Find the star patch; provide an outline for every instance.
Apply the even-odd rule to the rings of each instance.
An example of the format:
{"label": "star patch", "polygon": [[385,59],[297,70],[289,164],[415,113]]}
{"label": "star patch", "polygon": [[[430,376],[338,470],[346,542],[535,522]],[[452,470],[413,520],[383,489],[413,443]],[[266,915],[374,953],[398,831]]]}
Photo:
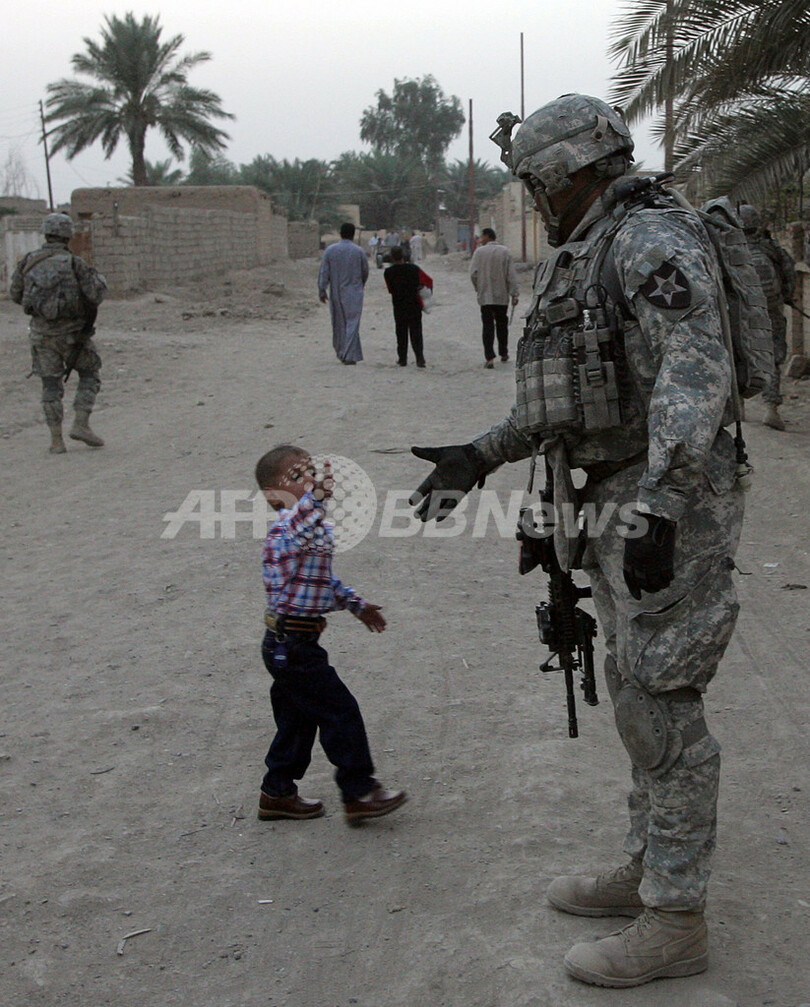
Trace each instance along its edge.
{"label": "star patch", "polygon": [[688,281],[682,272],[673,264],[669,262],[663,262],[658,268],[640,288],[641,292],[654,307],[665,309],[682,309],[688,307],[691,303],[691,292]]}

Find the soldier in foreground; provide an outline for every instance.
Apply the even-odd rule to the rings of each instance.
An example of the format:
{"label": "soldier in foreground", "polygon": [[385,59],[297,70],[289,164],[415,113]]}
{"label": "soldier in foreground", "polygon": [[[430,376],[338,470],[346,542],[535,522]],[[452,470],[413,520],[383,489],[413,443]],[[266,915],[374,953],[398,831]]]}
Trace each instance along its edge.
{"label": "soldier in foreground", "polygon": [[[468,444],[412,450],[436,466],[411,497],[422,520],[441,516],[498,465],[543,454],[556,512],[555,549],[562,570],[579,566],[588,573],[607,651],[605,673],[620,736],[630,758],[632,777],[624,863],[596,874],[556,878],[547,897],[558,910],[587,917],[630,916],[636,920],[602,940],[574,945],[564,960],[568,972],[585,983],[627,988],[658,978],[690,975],[707,969],[706,893],[715,841],[720,747],[706,725],[702,697],[728,644],[739,611],[731,575],[743,517],[743,497],[733,439],[726,429],[734,374],[721,319],[721,287],[713,244],[701,219],[659,184],[629,174],[634,143],[621,115],[599,99],[573,94],[554,100],[528,117],[511,140],[517,117],[504,114],[496,139],[511,170],[530,189],[555,251],[537,272],[532,303],[516,360],[517,398],[511,415]],[[591,506],[599,524],[583,535],[562,525],[565,507]],[[588,474],[584,489],[575,490],[570,473],[576,467]],[[620,512],[636,512],[635,521],[624,525]]]}
{"label": "soldier in foreground", "polygon": [[74,403],[75,419],[68,436],[92,447],[102,447],[105,441],[89,427],[89,420],[100,385],[99,373],[101,361],[92,340],[97,309],[106,292],[106,280],[97,270],[69,251],[68,244],[73,234],[72,218],[63,213],[50,213],[43,223],[44,247],[24,256],[17,265],[12,278],[10,296],[30,317],[29,333],[32,353],[32,373],[40,377],[42,384],[42,405],[51,435],[50,453],[60,454],[66,451],[62,434],[64,385],[73,369],[79,377]]}
{"label": "soldier in foreground", "polygon": [[742,204],[739,208],[739,213],[752,257],[767,303],[773,336],[774,358],[774,368],[772,380],[761,396],[767,405],[763,423],[777,430],[785,430],[785,423],[779,413],[779,407],[783,401],[781,393],[781,368],[787,358],[787,325],[783,306],[792,304],[796,285],[796,273],[794,259],[765,230],[759,210],[751,204]]}

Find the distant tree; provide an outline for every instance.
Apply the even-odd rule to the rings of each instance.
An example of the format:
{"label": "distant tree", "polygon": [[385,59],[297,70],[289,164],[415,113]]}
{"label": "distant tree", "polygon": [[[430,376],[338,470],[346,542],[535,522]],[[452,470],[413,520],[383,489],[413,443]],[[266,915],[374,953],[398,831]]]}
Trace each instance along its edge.
{"label": "distant tree", "polygon": [[427,171],[417,159],[406,159],[395,154],[345,152],[334,164],[334,176],[337,190],[344,202],[359,204],[362,225],[375,229],[402,227],[428,227],[433,217],[435,198],[435,188]]}
{"label": "distant tree", "polygon": [[[456,160],[451,164],[447,164],[438,180],[438,185],[442,192],[442,200],[449,215],[464,219],[469,216],[469,162],[465,160]],[[508,170],[492,166],[477,158],[473,163],[473,187],[475,204],[479,207],[482,202],[493,199],[513,178]]]}
{"label": "distant tree", "polygon": [[280,161],[268,154],[256,156],[250,164],[241,166],[239,172],[241,182],[253,185],[269,193],[277,204],[286,209],[289,221],[316,220],[327,228],[339,225],[343,217],[338,207],[339,202],[334,191],[332,167],[328,162],[315,159],[289,161],[285,159]]}
{"label": "distant tree", "polygon": [[192,147],[189,159],[189,170],[182,182],[185,185],[221,185],[236,184],[240,182],[239,171],[236,166],[221,155],[212,155],[198,147]]}
{"label": "distant tree", "polygon": [[0,170],[0,192],[5,195],[29,198],[35,198],[39,196],[37,184],[28,170],[24,160],[18,150],[13,148],[8,151],[6,159]]}
{"label": "distant tree", "polygon": [[395,79],[392,95],[388,95],[383,89],[376,92],[377,106],[365,108],[360,121],[360,137],[363,142],[368,143],[375,154],[393,154],[409,160],[419,160],[426,168],[435,170],[441,163],[449,144],[458,136],[465,122],[460,100],[457,96],[446,97],[440,86],[430,74],[420,79]]}
{"label": "distant tree", "polygon": [[120,19],[114,15],[106,17],[100,44],[85,37],[86,52],[73,55],[71,62],[75,72],[94,78],[92,84],[66,78],[48,85],[47,122],[54,125],[50,132],[53,153],[64,149],[69,160],[100,139],[106,158],[111,157],[123,135],[126,139],[132,160],[132,175],[135,185],[147,185],[144,149],[147,130],[155,127],[164,138],[172,155],[180,161],[184,157],[181,139],[211,154],[224,148],[227,134],[213,125],[210,120],[234,118],[221,108],[220,98],[211,91],[191,87],[186,80],[189,70],[212,57],[204,51],[181,57],[178,52],[185,38],[178,34],[165,42],[161,41],[162,30],[158,17],[145,16],[139,23],[131,12]]}
{"label": "distant tree", "polygon": [[[172,163],[170,159],[153,163],[146,159],[144,161],[148,186],[175,186],[181,184],[183,177],[183,169],[171,167]],[[126,176],[118,181],[128,186],[134,185],[132,168]]]}

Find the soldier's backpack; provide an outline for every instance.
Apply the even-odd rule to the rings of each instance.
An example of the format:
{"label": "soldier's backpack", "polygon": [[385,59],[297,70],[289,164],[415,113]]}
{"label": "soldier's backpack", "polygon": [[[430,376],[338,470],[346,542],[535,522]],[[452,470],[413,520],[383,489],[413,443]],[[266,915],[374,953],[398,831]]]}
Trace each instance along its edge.
{"label": "soldier's backpack", "polygon": [[[673,176],[665,173],[654,177],[628,176],[614,190],[628,213],[636,206],[678,205],[700,219],[714,247],[724,294],[725,306],[733,351],[733,361],[739,395],[746,399],[755,396],[767,387],[774,369],[772,332],[765,298],[744,232],[733,205],[727,197],[712,199],[697,210],[677,191],[666,184]],[[616,273],[609,251],[606,264]]]}
{"label": "soldier's backpack", "polygon": [[739,392],[746,399],[759,393],[767,386],[774,371],[773,340],[766,296],[761,284],[748,243],[733,205],[728,197],[720,197],[704,204],[699,211],[716,251],[721,271],[734,352],[734,362]]}
{"label": "soldier's backpack", "polygon": [[22,306],[25,313],[50,321],[85,317],[87,313],[87,303],[80,286],[74,266],[74,256],[66,249],[52,250],[45,249],[32,254],[23,269],[24,280]]}

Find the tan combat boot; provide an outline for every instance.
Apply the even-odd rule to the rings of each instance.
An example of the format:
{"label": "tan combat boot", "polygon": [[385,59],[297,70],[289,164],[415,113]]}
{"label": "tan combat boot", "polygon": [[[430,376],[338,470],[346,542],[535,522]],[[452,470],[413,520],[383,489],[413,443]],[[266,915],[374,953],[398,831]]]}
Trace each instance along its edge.
{"label": "tan combat boot", "polygon": [[69,433],[70,438],[81,441],[92,447],[99,447],[104,446],[104,440],[91,429],[89,425],[90,412],[76,409],[74,423]]}
{"label": "tan combat boot", "polygon": [[581,981],[600,986],[618,988],[637,986],[658,978],[687,976],[705,971],[708,966],[708,939],[703,913],[699,911],[669,911],[647,908],[635,921],[619,931],[594,942],[577,944],[569,951],[564,960],[567,971]]}
{"label": "tan combat boot", "polygon": [[556,908],[575,915],[592,917],[615,916],[638,916],[645,907],[637,893],[643,872],[641,861],[632,860],[626,864],[600,874],[594,878],[583,876],[559,877],[552,882],[547,891],[547,899]]}
{"label": "tan combat boot", "polygon": [[62,428],[61,424],[49,424],[49,428],[51,436],[51,443],[49,449],[49,453],[54,454],[66,453],[66,447],[63,440],[62,433]]}
{"label": "tan combat boot", "polygon": [[765,416],[763,420],[764,425],[783,432],[786,428],[785,423],[778,411],[778,406],[773,403],[766,403],[766,409]]}

